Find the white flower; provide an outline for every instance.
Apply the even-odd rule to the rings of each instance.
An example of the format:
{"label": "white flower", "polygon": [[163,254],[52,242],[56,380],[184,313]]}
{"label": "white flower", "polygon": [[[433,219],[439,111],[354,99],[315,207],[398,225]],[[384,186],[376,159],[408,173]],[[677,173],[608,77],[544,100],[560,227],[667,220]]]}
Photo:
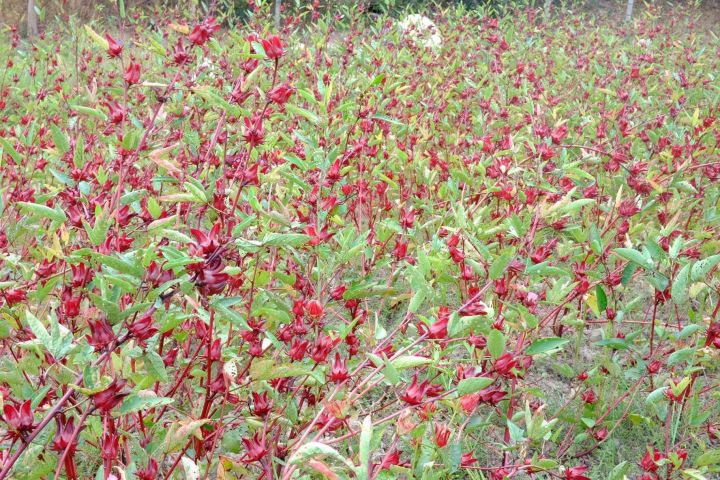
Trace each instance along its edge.
{"label": "white flower", "polygon": [[401,21],[398,25],[400,32],[405,35],[411,40],[427,48],[439,48],[442,44],[442,38],[434,22],[427,17],[417,14],[411,14]]}

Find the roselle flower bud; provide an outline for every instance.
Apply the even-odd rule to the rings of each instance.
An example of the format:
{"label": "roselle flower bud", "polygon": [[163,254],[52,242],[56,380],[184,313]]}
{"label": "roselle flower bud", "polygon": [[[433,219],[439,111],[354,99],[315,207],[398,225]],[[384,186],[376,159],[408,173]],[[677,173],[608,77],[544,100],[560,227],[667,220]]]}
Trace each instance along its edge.
{"label": "roselle flower bud", "polygon": [[428,402],[423,405],[420,409],[418,413],[419,417],[424,421],[430,420],[433,416],[437,409],[435,402]]}
{"label": "roselle flower bud", "polygon": [[156,480],[158,477],[158,462],[153,458],[149,459],[147,467],[143,469],[136,471],[135,475],[141,480]]}
{"label": "roselle flower bud", "polygon": [[176,347],[175,347],[171,349],[163,356],[163,362],[166,367],[175,364],[179,351],[180,350]]}
{"label": "roselle flower bud", "polygon": [[401,399],[410,405],[414,406],[421,403],[430,383],[428,380],[423,381],[422,383],[418,384],[417,373],[413,377],[411,382],[404,393],[400,397]]}
{"label": "roselle flower bud", "polygon": [[449,428],[445,425],[435,423],[435,444],[440,448],[446,447],[451,432]]}
{"label": "roselle flower bud", "polygon": [[263,355],[264,351],[262,344],[262,342],[258,339],[256,339],[250,343],[250,347],[248,349],[248,354],[252,356],[253,357],[260,357]]}
{"label": "roselle flower bud", "polygon": [[242,133],[244,140],[248,143],[250,148],[253,148],[264,143],[264,130],[261,121],[258,119],[257,121],[253,121],[248,118],[244,118],[244,122],[245,126],[243,129]]}
{"label": "roselle flower bud", "polygon": [[517,365],[517,362],[511,353],[506,352],[493,362],[493,367],[498,374],[504,377],[508,378],[516,376],[513,370]]}
{"label": "roselle flower bud", "polygon": [[430,326],[427,330],[428,338],[433,339],[443,339],[447,338],[448,334],[449,310],[447,307],[440,307],[438,314],[438,319],[430,325]]}
{"label": "roselle flower bud", "polygon": [[44,260],[36,267],[35,272],[38,277],[42,279],[52,275],[56,273],[57,269],[57,264],[54,262],[50,262],[46,259],[42,259]]}
{"label": "roselle flower bud", "polygon": [[321,303],[317,300],[311,300],[305,304],[305,313],[310,317],[314,319],[318,319],[322,317],[324,312],[324,308]]}
{"label": "roselle flower bud", "polygon": [[336,383],[341,383],[349,378],[349,373],[346,364],[345,360],[341,359],[340,354],[336,352],[335,358],[331,368],[331,372],[329,376],[330,380]]}
{"label": "roselle flower bud", "polygon": [[62,300],[62,311],[64,315],[68,318],[73,318],[79,315],[80,311],[80,305],[82,298],[78,297],[74,298],[73,297]]}
{"label": "roselle flower bud", "polygon": [[113,408],[122,402],[122,401],[129,393],[121,392],[128,382],[122,379],[114,379],[110,385],[104,390],[91,396],[94,406],[103,413],[106,414],[110,412]]}
{"label": "roselle flower bud", "polygon": [[712,346],[716,348],[720,349],[720,322],[716,322],[711,324],[707,331],[706,335],[705,346]]}
{"label": "roselle flower bud", "polygon": [[467,339],[468,343],[472,345],[477,349],[482,349],[486,347],[487,345],[487,340],[484,336],[480,335],[471,335],[467,337]]}
{"label": "roselle flower bud", "polygon": [[294,361],[301,361],[305,356],[309,343],[307,340],[302,340],[295,338],[288,352],[290,359]]}
{"label": "roselle flower bud", "polygon": [[474,452],[470,451],[469,452],[465,452],[461,457],[461,461],[460,466],[464,468],[466,468],[470,467],[477,462],[479,460],[473,457],[473,453]]}
{"label": "roselle flower bud", "polygon": [[582,465],[566,469],[564,473],[566,480],[591,480],[590,478],[584,475],[584,472],[588,470],[588,467]]}
{"label": "roselle flower bud", "polygon": [[107,106],[109,110],[109,119],[112,124],[119,124],[123,122],[126,116],[126,112],[125,108],[116,101],[107,103]]}
{"label": "roselle flower bud", "polygon": [[189,250],[191,255],[207,258],[216,252],[220,246],[218,238],[221,225],[217,222],[207,234],[201,230],[195,229],[190,229],[191,234],[195,237],[195,242],[192,243]]}
{"label": "roselle flower bud", "polygon": [[223,267],[221,265],[219,269],[210,269],[208,268],[201,270],[195,282],[195,284],[200,292],[205,296],[213,295],[221,293],[225,288],[229,279],[229,275],[221,271]]}
{"label": "roselle flower bud", "polygon": [[94,347],[95,351],[100,351],[111,343],[115,339],[115,335],[111,327],[104,318],[97,320],[88,320],[88,325],[90,329],[90,335],[86,335],[86,338],[89,344]]}
{"label": "roselle flower bud", "polygon": [[101,443],[101,456],[104,460],[109,462],[113,460],[117,457],[119,450],[119,443],[120,437],[116,433],[112,432],[107,432],[102,436]]}
{"label": "roselle flower bud", "polygon": [[491,472],[491,480],[505,480],[513,475],[514,471],[508,468],[501,467],[496,469]]}
{"label": "roselle flower bud", "polygon": [[460,405],[464,412],[469,415],[473,412],[480,402],[480,394],[476,392],[476,393],[465,395],[460,398]]}
{"label": "roselle flower bud", "polygon": [[11,429],[21,433],[29,432],[33,427],[34,419],[31,407],[31,401],[28,400],[16,407],[8,403],[3,406],[3,420],[9,425]]}
{"label": "roselle flower bud", "polygon": [[245,455],[242,457],[242,461],[247,464],[259,461],[263,459],[267,455],[269,451],[265,445],[264,440],[261,440],[257,431],[251,439],[245,438],[242,441],[245,447],[246,451]]}
{"label": "roselle flower bud", "polygon": [[228,392],[229,381],[223,373],[219,372],[215,378],[209,383],[209,388],[212,393],[224,394]]}
{"label": "roselle flower bud", "polygon": [[400,464],[400,452],[394,447],[388,451],[384,456],[379,465],[379,469],[380,471],[389,469],[391,467]]}
{"label": "roselle flower bud", "polygon": [[460,316],[465,316],[488,315],[487,306],[484,302],[480,301],[476,301],[472,303],[461,308],[458,312]]}
{"label": "roselle flower bud", "polygon": [[124,79],[128,85],[133,85],[139,83],[140,73],[140,64],[133,62],[131,62],[128,66],[124,74]]}
{"label": "roselle flower bud", "polygon": [[221,344],[221,340],[219,338],[215,340],[212,342],[210,352],[209,359],[214,362],[220,361],[221,357],[221,352],[222,348]]}
{"label": "roselle flower bud", "polygon": [[69,447],[69,454],[71,455],[75,452],[77,445],[78,439],[76,436],[71,446],[70,442],[72,439],[75,427],[74,426],[74,418],[71,417],[69,420],[65,421],[59,418],[56,419],[57,425],[57,429],[51,447],[54,451],[63,452]]}
{"label": "roselle flower bud", "polygon": [[342,299],[345,292],[347,288],[343,283],[332,290],[330,295],[331,299],[338,301]]}
{"label": "roselle flower bud", "polygon": [[609,432],[607,428],[603,427],[597,431],[593,433],[594,438],[598,441],[604,441],[608,436]]}
{"label": "roselle flower bud", "polygon": [[317,339],[314,345],[310,354],[310,358],[317,363],[321,363],[325,361],[331,349],[335,346],[337,342],[333,340],[327,335],[320,335]]}
{"label": "roselle flower bud", "polygon": [[252,410],[253,414],[261,417],[265,417],[272,409],[273,405],[273,401],[269,400],[267,392],[260,393],[252,392],[253,405]]}
{"label": "roselle flower bud", "polygon": [[261,43],[266,54],[269,59],[277,60],[284,55],[283,45],[279,37],[275,35],[271,35],[268,39],[262,39]]}
{"label": "roselle flower bud", "polygon": [[589,404],[593,404],[597,402],[598,398],[597,394],[591,389],[587,390],[581,394],[581,398],[585,403]]}
{"label": "roselle flower bud", "polygon": [[653,374],[657,374],[660,370],[662,367],[662,362],[658,360],[652,360],[646,367],[648,373]]}
{"label": "roselle flower bud", "polygon": [[652,453],[648,448],[645,452],[639,464],[639,465],[644,471],[654,473],[659,469],[659,465],[657,463],[665,457],[660,451],[656,449],[652,449]]}
{"label": "roselle flower bud", "polygon": [[87,268],[86,265],[81,263],[77,265],[71,265],[72,275],[72,284],[73,288],[78,288],[83,287],[91,281],[93,277],[93,271]]}
{"label": "roselle flower bud", "polygon": [[8,306],[12,306],[18,303],[23,302],[27,300],[27,295],[25,291],[20,289],[10,289],[2,291],[2,295],[4,298]]}
{"label": "roselle flower bud", "polygon": [[128,328],[129,333],[140,342],[148,339],[155,335],[158,331],[157,326],[152,317],[152,314],[147,314],[131,323]]}
{"label": "roselle flower bud", "polygon": [[400,239],[397,239],[393,250],[393,254],[396,260],[401,260],[406,258],[408,246],[408,242]]}
{"label": "roselle flower bud", "polygon": [[146,270],[146,279],[153,287],[157,287],[168,281],[172,280],[174,277],[172,270],[163,270],[161,266],[157,262],[153,261],[149,265]]}
{"label": "roselle flower bud", "polygon": [[506,397],[506,392],[498,387],[491,386],[484,389],[478,392],[479,396],[479,400],[483,403],[487,403],[491,405],[496,405]]}
{"label": "roselle flower bud", "polygon": [[106,33],[105,38],[108,43],[108,49],[107,53],[110,58],[116,58],[122,54],[123,46],[116,41],[113,37]]}
{"label": "roselle flower bud", "polygon": [[216,25],[214,17],[210,17],[199,24],[195,25],[188,38],[193,45],[201,46],[205,44],[212,36],[214,32],[220,29],[220,25]]}
{"label": "roselle flower bud", "polygon": [[295,92],[295,88],[285,82],[284,84],[275,87],[269,91],[267,95],[269,100],[279,105],[284,105]]}

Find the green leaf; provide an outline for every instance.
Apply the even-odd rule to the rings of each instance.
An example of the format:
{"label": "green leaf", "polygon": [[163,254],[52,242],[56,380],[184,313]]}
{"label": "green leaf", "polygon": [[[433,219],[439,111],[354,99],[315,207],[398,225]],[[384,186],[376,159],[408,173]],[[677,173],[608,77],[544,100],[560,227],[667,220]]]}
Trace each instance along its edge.
{"label": "green leaf", "polygon": [[408,355],[404,355],[406,356],[401,356],[392,360],[391,363],[395,369],[400,370],[426,365],[432,363],[432,359],[424,357],[418,356]]}
{"label": "green leaf", "polygon": [[634,263],[645,269],[652,270],[654,269],[654,265],[652,261],[644,256],[642,253],[634,249],[628,248],[617,248],[613,250],[617,255],[626,260]]}
{"label": "green leaf", "polygon": [[697,467],[703,467],[716,465],[720,464],[720,449],[713,449],[705,452],[696,460],[695,465]]}
{"label": "green leaf", "polygon": [[144,273],[144,269],[141,265],[133,263],[127,260],[112,256],[100,254],[93,252],[93,257],[99,260],[102,265],[109,267],[122,273],[137,277],[142,277]]}
{"label": "green leaf", "polygon": [[362,425],[360,437],[359,454],[359,458],[360,464],[356,470],[358,480],[368,480],[369,476],[370,458],[370,444],[373,434],[373,426],[371,416],[369,415],[365,417]]}
{"label": "green leaf", "polygon": [[35,317],[29,310],[25,310],[25,319],[28,325],[32,332],[35,336],[49,352],[53,343],[53,340],[50,334],[45,328],[37,317]]}
{"label": "green leaf", "polygon": [[174,399],[166,397],[158,397],[153,394],[155,393],[151,391],[149,392],[143,392],[147,395],[133,394],[127,397],[117,411],[117,415],[119,416],[144,410],[146,410],[173,403]]}
{"label": "green leaf", "polygon": [[525,354],[530,355],[544,354],[549,352],[558,350],[562,346],[568,343],[570,340],[565,338],[555,337],[547,337],[549,338],[544,338],[533,341],[531,345],[525,350]]}
{"label": "green leaf", "polygon": [[473,377],[461,380],[458,384],[457,389],[458,395],[462,396],[474,393],[483,389],[492,384],[495,381],[491,378],[485,377]]}
{"label": "green leaf", "polygon": [[67,138],[64,132],[56,125],[52,124],[50,128],[52,133],[53,141],[61,156],[66,153],[70,150],[70,143]]}
{"label": "green leaf", "polygon": [[691,264],[686,264],[678,273],[673,282],[671,289],[671,296],[675,304],[680,305],[684,304],[688,299],[688,286],[691,269]]}
{"label": "green leaf", "polygon": [[320,123],[320,118],[316,114],[305,109],[292,104],[286,104],[285,107],[287,111],[296,115],[300,115],[312,123],[316,125]]}
{"label": "green leaf", "polygon": [[15,163],[19,165],[23,161],[21,156],[14,147],[7,139],[0,137],[0,146],[2,146],[2,151],[8,154],[12,158]]}
{"label": "green leaf", "polygon": [[668,358],[667,362],[668,366],[670,366],[685,362],[686,362],[692,359],[696,351],[696,348],[685,348],[676,351],[671,354]]}
{"label": "green leaf", "polygon": [[256,360],[251,365],[249,372],[251,378],[256,381],[267,380],[271,380],[276,378],[295,377],[309,375],[312,373],[309,366],[298,364],[284,364],[276,365],[272,359]]}
{"label": "green leaf", "polygon": [[34,215],[62,223],[67,220],[65,213],[59,209],[54,209],[47,206],[28,202],[17,202],[16,205],[20,208],[30,212]]}
{"label": "green leaf", "polygon": [[262,241],[262,244],[266,246],[281,247],[298,247],[306,244],[311,238],[309,235],[296,233],[273,233],[266,235]]}
{"label": "green leaf", "polygon": [[628,461],[623,461],[615,466],[612,470],[609,475],[608,480],[622,480],[625,478],[628,471],[631,465]]}
{"label": "green leaf", "polygon": [[98,109],[84,106],[80,105],[71,105],[71,107],[79,113],[97,118],[104,122],[107,121],[107,115],[102,111]]}
{"label": "green leaf", "polygon": [[354,465],[331,446],[318,442],[309,442],[309,443],[302,445],[291,457],[288,462],[291,465],[304,465],[307,461],[316,457],[328,457],[342,463],[352,469],[354,469]]}
{"label": "green leaf", "polygon": [[145,356],[146,360],[145,366],[149,374],[153,376],[159,380],[166,383],[169,379],[162,357],[158,353],[153,350],[148,350]]}
{"label": "green leaf", "polygon": [[109,46],[108,40],[104,38],[94,31],[91,26],[86,24],[84,26],[87,34],[93,41],[97,45],[104,50],[108,50]]}
{"label": "green leaf", "polygon": [[488,271],[489,277],[494,280],[499,278],[503,276],[507,267],[512,259],[514,255],[513,251],[508,250],[499,256],[495,258]]}
{"label": "green leaf", "polygon": [[604,312],[607,308],[607,297],[605,292],[599,283],[596,287],[596,292],[597,304],[599,311]]}
{"label": "green leaf", "polygon": [[488,335],[487,344],[488,350],[493,358],[498,358],[504,353],[506,344],[506,340],[502,332],[493,328]]}
{"label": "green leaf", "polygon": [[707,275],[720,261],[720,253],[709,257],[703,260],[696,262],[693,266],[691,272],[691,279],[694,281],[705,281]]}
{"label": "green leaf", "polygon": [[411,299],[409,304],[408,311],[411,313],[416,313],[419,308],[422,304],[425,299],[426,295],[425,289],[418,289],[415,293]]}

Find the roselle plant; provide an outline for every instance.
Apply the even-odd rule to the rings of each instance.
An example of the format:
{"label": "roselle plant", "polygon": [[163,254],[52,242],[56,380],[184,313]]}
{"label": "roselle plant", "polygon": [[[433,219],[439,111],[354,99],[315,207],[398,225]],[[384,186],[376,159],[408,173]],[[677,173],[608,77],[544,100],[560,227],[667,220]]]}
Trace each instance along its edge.
{"label": "roselle plant", "polygon": [[315,3],[274,32],[261,5],[242,26],[227,28],[211,15],[197,22],[165,15],[154,19],[157,30],[147,29],[143,11],[123,18],[122,29],[109,23],[59,26],[25,42],[9,29],[0,44],[5,60],[0,79],[0,343],[0,479],[166,478],[369,479],[419,478],[711,479],[720,472],[719,358],[720,94],[720,43],[715,35],[694,28],[691,11],[660,19],[650,11],[630,25],[602,24],[588,18],[521,8],[506,16],[459,8],[426,13],[438,40],[427,46],[391,16],[374,17],[352,8],[321,16]]}

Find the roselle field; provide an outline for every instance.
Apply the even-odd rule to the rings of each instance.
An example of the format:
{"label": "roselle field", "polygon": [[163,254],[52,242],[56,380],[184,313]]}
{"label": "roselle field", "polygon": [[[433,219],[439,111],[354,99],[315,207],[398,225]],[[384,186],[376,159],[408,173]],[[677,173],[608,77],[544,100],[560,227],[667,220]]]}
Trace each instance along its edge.
{"label": "roselle field", "polygon": [[80,22],[74,15],[45,20],[39,35],[25,38],[16,27],[1,30],[0,54],[0,479],[488,479],[717,479],[720,471],[720,38],[693,22],[702,11],[643,8],[627,23],[562,9],[437,7],[380,14],[316,4],[283,11],[283,28],[275,29],[270,5],[259,6],[237,22],[206,13],[120,9],[119,15]]}

